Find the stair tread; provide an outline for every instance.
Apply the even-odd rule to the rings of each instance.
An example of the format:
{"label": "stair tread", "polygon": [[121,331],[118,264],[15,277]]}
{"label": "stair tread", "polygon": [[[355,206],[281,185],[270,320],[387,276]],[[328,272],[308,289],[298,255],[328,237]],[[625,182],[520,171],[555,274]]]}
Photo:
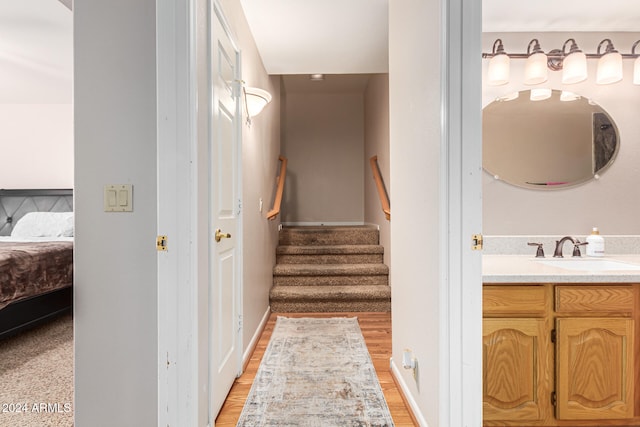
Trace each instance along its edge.
{"label": "stair tread", "polygon": [[362,285],[358,286],[321,286],[303,287],[281,286],[274,286],[270,292],[271,299],[276,300],[282,299],[291,300],[307,300],[330,299],[334,300],[357,299],[385,299],[391,297],[391,288],[386,285]]}
{"label": "stair tread", "polygon": [[279,254],[380,254],[384,252],[383,246],[379,245],[361,244],[363,245],[281,245],[276,248],[276,253]]}
{"label": "stair tread", "polygon": [[274,276],[298,276],[319,275],[384,275],[389,273],[389,269],[387,265],[381,264],[277,264],[274,268],[273,272]]}

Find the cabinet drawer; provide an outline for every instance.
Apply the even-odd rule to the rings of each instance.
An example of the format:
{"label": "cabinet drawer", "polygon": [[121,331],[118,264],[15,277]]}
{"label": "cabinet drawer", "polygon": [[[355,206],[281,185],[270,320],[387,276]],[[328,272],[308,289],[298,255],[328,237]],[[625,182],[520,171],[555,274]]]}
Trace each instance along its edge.
{"label": "cabinet drawer", "polygon": [[487,316],[494,315],[527,315],[535,317],[541,317],[545,315],[546,286],[538,285],[485,285],[483,288],[483,315]]}
{"label": "cabinet drawer", "polygon": [[555,310],[560,313],[565,312],[572,312],[583,311],[625,313],[630,314],[633,312],[634,300],[634,294],[632,286],[555,286]]}

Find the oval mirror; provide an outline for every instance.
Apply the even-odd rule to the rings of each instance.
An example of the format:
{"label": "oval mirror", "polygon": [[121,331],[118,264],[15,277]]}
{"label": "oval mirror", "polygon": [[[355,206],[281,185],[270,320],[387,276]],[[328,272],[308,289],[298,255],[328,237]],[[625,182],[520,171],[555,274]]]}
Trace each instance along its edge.
{"label": "oval mirror", "polygon": [[579,184],[589,180],[611,165],[617,153],[619,144],[619,134],[613,119],[599,106],[586,98],[564,91],[545,89],[524,90],[498,99],[483,109],[483,168],[495,177],[511,184],[527,188],[546,189],[562,188]]}

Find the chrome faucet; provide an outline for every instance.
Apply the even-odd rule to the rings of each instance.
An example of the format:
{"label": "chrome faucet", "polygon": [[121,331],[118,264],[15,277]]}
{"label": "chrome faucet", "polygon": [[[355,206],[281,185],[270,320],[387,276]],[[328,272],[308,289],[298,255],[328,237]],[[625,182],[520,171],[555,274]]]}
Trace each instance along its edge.
{"label": "chrome faucet", "polygon": [[575,239],[569,236],[565,236],[560,240],[556,242],[556,246],[553,257],[563,257],[562,251],[564,244],[567,240],[571,241],[574,246],[572,257],[581,257],[580,246],[588,244],[588,242],[581,242],[577,239]]}

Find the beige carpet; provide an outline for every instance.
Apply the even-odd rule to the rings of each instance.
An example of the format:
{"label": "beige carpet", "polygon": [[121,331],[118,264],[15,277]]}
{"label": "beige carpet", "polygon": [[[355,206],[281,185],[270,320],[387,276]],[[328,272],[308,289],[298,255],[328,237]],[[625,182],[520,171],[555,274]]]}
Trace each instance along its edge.
{"label": "beige carpet", "polygon": [[73,425],[73,331],[71,315],[66,315],[51,322],[5,340],[0,341],[0,427],[67,427]]}
{"label": "beige carpet", "polygon": [[389,427],[394,425],[356,318],[292,318],[278,317],[273,333],[256,375],[250,392],[237,425],[248,427],[271,426],[325,427],[363,426],[372,427]]}

